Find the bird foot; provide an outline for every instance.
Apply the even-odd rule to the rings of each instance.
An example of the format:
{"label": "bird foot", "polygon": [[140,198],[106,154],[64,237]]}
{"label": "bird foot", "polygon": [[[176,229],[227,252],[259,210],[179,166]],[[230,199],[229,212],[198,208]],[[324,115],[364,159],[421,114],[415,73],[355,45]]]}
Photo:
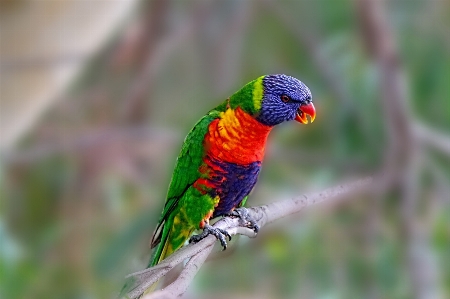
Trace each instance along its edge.
{"label": "bird foot", "polygon": [[205,224],[202,233],[198,235],[194,235],[189,239],[189,243],[192,243],[190,242],[196,243],[200,241],[206,237],[211,234],[215,236],[220,242],[222,247],[224,251],[227,247],[226,237],[228,237],[230,242],[231,240],[231,235],[225,230],[218,228],[216,228],[208,224]]}
{"label": "bird foot", "polygon": [[224,216],[239,217],[243,223],[243,226],[253,230],[256,235],[259,231],[260,227],[257,223],[257,222],[254,218],[250,216],[248,209],[244,207],[234,209],[231,213],[229,213]]}

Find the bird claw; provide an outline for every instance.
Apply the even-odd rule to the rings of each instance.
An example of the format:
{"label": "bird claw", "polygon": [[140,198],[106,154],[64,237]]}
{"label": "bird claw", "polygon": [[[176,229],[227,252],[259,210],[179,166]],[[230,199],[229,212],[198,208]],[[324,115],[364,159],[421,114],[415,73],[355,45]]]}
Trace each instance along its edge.
{"label": "bird claw", "polygon": [[189,243],[194,242],[192,243],[196,243],[200,241],[209,235],[213,235],[220,241],[221,245],[223,248],[223,250],[226,250],[227,246],[226,237],[228,237],[230,242],[232,238],[230,234],[225,230],[218,228],[216,228],[208,224],[205,224],[202,233],[198,235],[194,235],[189,239]]}
{"label": "bird claw", "polygon": [[225,216],[237,217],[240,218],[243,223],[243,226],[253,230],[256,234],[259,232],[260,226],[258,225],[256,220],[250,216],[248,209],[244,207],[234,209],[231,213],[226,214]]}

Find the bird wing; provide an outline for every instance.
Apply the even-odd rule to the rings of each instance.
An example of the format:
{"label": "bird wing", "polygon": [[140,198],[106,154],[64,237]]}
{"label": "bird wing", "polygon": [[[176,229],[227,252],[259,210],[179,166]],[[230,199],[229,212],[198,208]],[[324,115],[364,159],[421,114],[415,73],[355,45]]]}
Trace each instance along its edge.
{"label": "bird wing", "polygon": [[212,110],[199,121],[193,128],[186,137],[179,154],[167,195],[167,199],[160,219],[151,241],[151,248],[153,248],[160,243],[165,222],[177,206],[179,201],[192,184],[199,178],[199,168],[203,162],[203,158],[205,151],[203,144],[203,140],[206,133],[207,133],[209,124],[215,119],[219,117],[219,112],[215,110]]}

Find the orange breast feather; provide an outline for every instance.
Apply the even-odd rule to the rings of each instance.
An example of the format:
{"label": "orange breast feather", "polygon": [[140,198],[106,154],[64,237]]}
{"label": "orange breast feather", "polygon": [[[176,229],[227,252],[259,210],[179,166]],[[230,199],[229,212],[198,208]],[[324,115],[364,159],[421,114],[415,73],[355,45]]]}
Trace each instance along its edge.
{"label": "orange breast feather", "polygon": [[212,157],[221,161],[245,165],[257,161],[262,161],[264,156],[266,140],[268,135],[272,128],[262,124],[238,107],[236,110],[229,109],[221,114],[221,118],[215,120],[209,125],[209,129],[204,140],[204,145],[206,150],[207,156]]}

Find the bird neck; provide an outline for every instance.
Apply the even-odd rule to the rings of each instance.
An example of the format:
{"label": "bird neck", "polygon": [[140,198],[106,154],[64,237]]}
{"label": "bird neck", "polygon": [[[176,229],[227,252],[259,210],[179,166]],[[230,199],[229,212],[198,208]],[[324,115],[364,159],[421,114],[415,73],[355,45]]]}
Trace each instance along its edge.
{"label": "bird neck", "polygon": [[267,138],[272,128],[273,127],[262,124],[239,107],[235,109],[228,109],[220,113],[219,118],[215,120],[210,124],[209,129],[205,137],[205,144],[207,155],[223,161],[239,164],[249,164],[254,162],[263,160]]}

